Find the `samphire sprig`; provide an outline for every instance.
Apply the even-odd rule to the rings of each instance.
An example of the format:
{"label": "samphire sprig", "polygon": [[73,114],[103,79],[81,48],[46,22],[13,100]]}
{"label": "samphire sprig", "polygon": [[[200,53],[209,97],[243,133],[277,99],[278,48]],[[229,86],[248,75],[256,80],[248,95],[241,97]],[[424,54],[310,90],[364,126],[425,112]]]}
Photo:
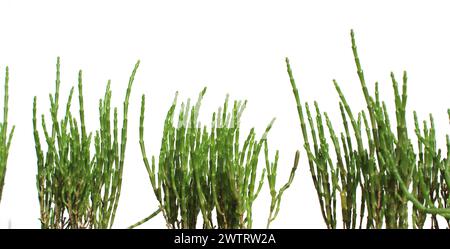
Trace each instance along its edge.
{"label": "samphire sprig", "polygon": [[[305,148],[314,185],[316,189],[324,220],[328,228],[337,228],[336,201],[340,198],[343,228],[362,228],[364,222],[367,228],[407,228],[411,217],[413,222],[413,227],[423,227],[427,213],[431,214],[432,226],[438,228],[436,215],[444,216],[447,220],[450,216],[448,188],[450,170],[448,161],[450,151],[446,159],[442,159],[440,150],[436,149],[435,131],[432,116],[430,116],[430,129],[425,121],[423,131],[421,131],[416,116],[415,120],[419,154],[417,155],[408,133],[406,115],[407,91],[407,75],[404,71],[401,88],[392,72],[391,77],[394,95],[395,126],[390,122],[387,105],[380,100],[377,82],[372,96],[368,90],[358,54],[353,31],[351,31],[352,50],[362,91],[364,96],[367,109],[355,114],[352,110],[344,94],[336,80],[333,81],[340,100],[339,104],[344,130],[338,137],[327,114],[320,111],[318,104],[314,103],[316,116],[314,120],[307,102],[303,109],[288,58],[286,59],[287,69],[296,102]],[[330,139],[335,151],[334,155],[330,154],[329,143],[326,138],[322,115],[324,116]],[[413,213],[409,212],[408,200],[414,204]],[[308,119],[309,132],[305,120]],[[313,148],[309,143],[311,137]],[[336,160],[331,159],[335,156]]]}
{"label": "samphire sprig", "polygon": [[0,202],[1,202],[6,172],[7,162],[11,143],[14,132],[15,127],[14,125],[9,133],[8,130],[8,107],[9,97],[8,93],[9,89],[9,69],[10,68],[6,67],[4,88],[3,119],[0,125]]}
{"label": "samphire sprig", "polygon": [[269,157],[269,153],[267,143],[267,141],[264,142],[265,150],[265,158],[266,164],[267,178],[269,186],[271,198],[271,202],[269,215],[267,223],[267,228],[269,228],[271,223],[275,220],[280,210],[282,196],[285,190],[289,188],[293,181],[299,162],[300,152],[297,150],[295,154],[294,163],[292,168],[287,182],[277,191],[276,189],[277,171],[279,155],[279,151],[277,149],[274,160],[271,164]]}
{"label": "samphire sprig", "polygon": [[[159,203],[159,209],[163,214],[168,228],[197,228],[197,217],[201,214],[203,221],[202,228],[252,228],[252,206],[261,191],[267,169],[263,169],[260,178],[257,174],[259,157],[263,144],[267,144],[267,136],[273,124],[274,120],[270,122],[260,139],[256,138],[256,134],[253,127],[244,141],[244,145],[240,145],[240,119],[245,108],[247,102],[235,101],[230,111],[228,95],[223,105],[212,117],[211,127],[203,126],[197,121],[203,97],[206,91],[206,87],[200,92],[197,102],[192,107],[189,99],[181,105],[178,121],[174,120],[175,110],[177,103],[177,95],[167,114],[164,126],[163,136],[158,161],[153,156],[150,163],[147,157],[144,142],[144,126],[145,96],[142,97],[140,125],[140,143],[143,160],[147,170],[154,193]],[[294,176],[295,166],[288,183],[280,191],[278,195],[273,198],[269,222],[275,218],[279,210],[282,193],[288,188]],[[271,173],[268,179],[275,185],[276,167],[269,167]],[[139,222],[133,227],[143,223]]]}
{"label": "samphire sprig", "polygon": [[[99,113],[100,129],[92,133],[87,133],[85,122],[82,74],[80,69],[78,77],[79,120],[71,111],[71,104],[74,88],[70,90],[63,117],[59,117],[60,61],[58,56],[56,70],[55,94],[49,94],[50,104],[50,127],[46,124],[45,116],[42,114],[41,124],[47,149],[45,153],[40,141],[37,119],[37,98],[34,96],[33,109],[33,129],[37,159],[38,172],[36,178],[40,208],[40,219],[42,228],[112,228],[120,196],[127,138],[128,114],[129,100],[132,86],[139,62],[137,62],[130,77],[123,106],[123,120],[119,137],[118,111],[115,107],[111,118],[111,99],[110,80],[107,84],[104,98],[99,100]],[[90,146],[94,148],[93,154]]]}

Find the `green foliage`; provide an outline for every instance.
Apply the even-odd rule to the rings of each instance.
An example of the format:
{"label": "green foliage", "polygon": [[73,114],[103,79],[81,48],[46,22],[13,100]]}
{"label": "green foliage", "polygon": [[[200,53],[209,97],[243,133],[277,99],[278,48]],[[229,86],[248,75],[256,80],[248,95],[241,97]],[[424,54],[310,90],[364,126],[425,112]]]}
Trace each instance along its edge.
{"label": "green foliage", "polygon": [[[35,96],[33,106],[33,125],[38,171],[36,178],[40,208],[40,219],[42,228],[112,228],[120,195],[127,138],[128,108],[131,89],[139,62],[137,62],[131,75],[128,85],[123,106],[123,120],[119,138],[118,113],[117,108],[114,108],[111,126],[111,99],[110,80],[107,85],[104,98],[99,100],[99,113],[100,129],[92,133],[87,133],[85,123],[82,76],[83,72],[79,71],[78,82],[79,120],[71,113],[71,104],[74,88],[71,89],[65,108],[64,117],[59,117],[60,61],[58,57],[55,89],[55,93],[49,95],[50,101],[50,108],[51,128],[47,124],[43,114],[41,122],[47,152],[41,145],[37,121],[37,100]],[[92,145],[95,150],[91,151]]]}
{"label": "green foliage", "polygon": [[1,202],[3,189],[5,181],[6,170],[9,151],[12,139],[14,133],[15,125],[8,134],[8,105],[9,97],[8,93],[9,75],[9,69],[10,68],[6,67],[5,78],[4,91],[4,95],[3,120],[0,124],[0,200]]}
{"label": "green foliage", "polygon": [[[190,100],[181,104],[176,126],[174,119],[177,97],[168,111],[164,126],[163,136],[158,161],[153,156],[150,163],[147,157],[144,142],[144,127],[145,95],[142,99],[140,125],[140,142],[144,163],[146,167],[154,193],[159,203],[159,209],[163,214],[168,228],[196,228],[199,213],[203,221],[202,228],[252,228],[252,206],[263,186],[266,169],[263,169],[260,178],[257,174],[259,157],[263,144],[267,144],[267,136],[273,124],[274,120],[270,122],[262,136],[258,139],[253,127],[240,146],[240,120],[247,102],[235,101],[231,110],[229,106],[228,95],[223,106],[217,112],[212,114],[211,129],[201,125],[198,118],[202,100],[207,88],[200,92],[196,104],[191,107]],[[295,166],[288,183],[283,187],[279,194],[273,197],[269,222],[274,219],[279,210],[282,192],[288,188],[294,176]],[[268,166],[269,173],[268,177],[274,192],[276,173],[276,161],[274,166]],[[276,208],[275,214],[271,216],[274,208]]]}
{"label": "green foliage", "polygon": [[[404,71],[401,89],[393,73],[391,77],[395,100],[395,127],[389,119],[387,104],[379,99],[378,83],[375,84],[374,96],[370,94],[366,84],[355,41],[353,30],[351,33],[352,49],[359,79],[367,108],[358,113],[353,112],[336,80],[334,84],[340,99],[339,106],[345,131],[337,137],[327,113],[323,113],[334,151],[335,161],[330,153],[330,145],[326,138],[322,114],[317,103],[314,103],[316,116],[314,120],[307,102],[303,108],[288,59],[286,59],[287,69],[297,106],[305,148],[314,185],[318,196],[323,218],[328,228],[337,228],[336,201],[340,200],[343,228],[362,228],[364,222],[367,228],[408,228],[408,222],[411,216],[414,227],[422,228],[429,212],[432,216],[432,227],[438,227],[436,215],[441,215],[448,219],[450,203],[448,188],[450,167],[447,159],[442,159],[440,150],[437,150],[433,120],[430,115],[430,130],[425,121],[422,133],[415,117],[419,154],[415,153],[413,145],[408,133],[406,115],[407,91],[407,75]],[[408,199],[414,204],[413,212],[409,212]],[[305,123],[307,117],[309,125],[309,132]],[[313,149],[309,142],[310,136],[313,142]],[[447,150],[450,151],[450,143]],[[306,118],[303,111],[306,111]]]}

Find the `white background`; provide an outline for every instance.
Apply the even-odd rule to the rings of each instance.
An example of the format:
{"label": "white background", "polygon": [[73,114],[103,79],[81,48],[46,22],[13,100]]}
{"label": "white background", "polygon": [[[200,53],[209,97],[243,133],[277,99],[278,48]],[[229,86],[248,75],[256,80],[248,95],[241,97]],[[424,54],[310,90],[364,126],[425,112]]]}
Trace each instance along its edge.
{"label": "white background", "polygon": [[[404,68],[409,73],[409,110],[417,110],[422,119],[430,112],[434,113],[439,135],[448,132],[446,110],[450,103],[448,96],[449,84],[450,33],[448,27],[450,20],[448,1],[225,1],[127,1],[36,1],[0,0],[0,64],[3,78],[5,65],[10,66],[10,123],[17,126],[11,149],[2,201],[0,207],[0,227],[27,228],[39,228],[39,208],[35,183],[36,162],[32,132],[32,98],[38,96],[38,113],[48,112],[48,94],[54,90],[56,56],[61,56],[62,100],[66,100],[69,88],[76,85],[78,69],[83,69],[87,124],[90,131],[98,127],[98,99],[103,95],[107,80],[112,79],[113,102],[120,110],[129,76],[136,60],[142,59],[132,92],[129,117],[128,141],[121,197],[114,227],[124,228],[153,212],[157,206],[139,150],[138,137],[140,94],[147,94],[146,133],[147,150],[150,155],[158,153],[164,117],[176,90],[180,91],[180,99],[195,98],[204,85],[208,87],[200,119],[209,123],[211,113],[222,104],[227,92],[233,99],[247,99],[249,103],[243,117],[242,130],[248,131],[253,126],[260,135],[272,117],[278,118],[269,136],[272,154],[276,148],[280,149],[279,184],[284,183],[288,176],[295,150],[302,147],[299,122],[284,62],[285,56],[289,56],[303,101],[319,100],[322,110],[330,112],[331,119],[340,124],[337,103],[338,99],[331,81],[337,78],[355,111],[365,107],[352,57],[349,31],[352,27],[355,31],[360,55],[370,88],[378,80],[383,97],[391,107],[392,94],[389,73],[394,71],[399,79]],[[317,200],[308,169],[305,153],[302,149],[299,170],[292,186],[284,195],[281,211],[272,228],[324,228]],[[266,186],[254,206],[254,228],[265,227],[269,205],[268,190]],[[165,228],[165,223],[161,215],[141,227],[145,228]]]}

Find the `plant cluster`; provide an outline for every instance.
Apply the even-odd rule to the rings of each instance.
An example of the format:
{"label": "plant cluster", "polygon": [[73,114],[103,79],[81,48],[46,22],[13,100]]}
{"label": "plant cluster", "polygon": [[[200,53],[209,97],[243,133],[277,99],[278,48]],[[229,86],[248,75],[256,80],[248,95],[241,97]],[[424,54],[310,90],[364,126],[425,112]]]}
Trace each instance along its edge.
{"label": "plant cluster", "polygon": [[[367,108],[357,113],[353,112],[336,80],[333,81],[340,100],[339,105],[344,131],[340,133],[336,132],[326,112],[322,113],[317,102],[314,102],[315,116],[313,116],[308,103],[302,104],[288,59],[286,59],[287,69],[297,106],[305,150],[308,156],[309,167],[314,185],[317,192],[323,218],[328,228],[337,228],[337,200],[340,204],[343,228],[383,228],[407,228],[411,218],[413,228],[423,228],[426,219],[430,217],[433,228],[438,228],[437,214],[449,220],[450,214],[450,201],[448,187],[450,183],[450,142],[447,135],[447,157],[443,158],[441,151],[436,147],[436,136],[432,114],[429,123],[425,121],[421,129],[415,112],[415,134],[418,141],[416,150],[408,132],[406,115],[407,93],[407,75],[404,71],[401,88],[392,72],[391,77],[395,100],[395,123],[391,121],[386,103],[379,98],[378,83],[375,83],[374,94],[370,94],[359,59],[353,31],[351,31],[352,49],[362,90]],[[408,209],[408,201],[413,202],[413,210]]]}
{"label": "plant cluster", "polygon": [[42,115],[41,124],[45,142],[42,146],[38,130],[37,115],[37,101],[35,96],[33,104],[33,130],[37,159],[37,166],[38,172],[36,178],[40,208],[40,219],[42,228],[110,228],[113,224],[119,200],[122,182],[122,177],[127,139],[128,108],[131,89],[139,62],[137,62],[130,77],[123,106],[123,119],[121,129],[118,124],[118,111],[116,107],[111,114],[111,98],[110,81],[108,81],[104,97],[99,102],[99,117],[100,127],[98,131],[88,133],[85,123],[82,75],[81,69],[78,75],[78,85],[79,119],[71,112],[71,104],[74,88],[72,87],[66,103],[63,116],[59,117],[60,61],[58,57],[56,68],[55,94],[49,94],[50,104],[50,124],[48,126],[44,115]]}
{"label": "plant cluster", "polygon": [[[377,81],[372,92],[368,87],[360,61],[353,31],[351,31],[352,51],[366,108],[358,112],[354,111],[336,80],[332,80],[339,98],[340,123],[342,131],[338,131],[326,112],[322,112],[318,103],[301,102],[289,61],[286,57],[287,70],[296,102],[304,146],[313,183],[316,190],[323,219],[328,228],[337,228],[340,216],[343,228],[424,228],[428,220],[432,228],[439,228],[444,220],[450,229],[450,135],[446,136],[446,153],[439,148],[433,116],[421,122],[414,110],[411,126],[407,117],[407,97],[408,76],[404,71],[401,82],[391,73],[394,101],[391,110],[381,98]],[[267,228],[275,220],[280,210],[282,196],[292,183],[299,163],[299,151],[295,156],[288,181],[277,190],[278,150],[272,160],[269,155],[268,136],[275,119],[270,122],[261,136],[257,136],[254,127],[242,137],[240,123],[247,101],[235,101],[230,104],[228,94],[223,105],[212,115],[209,126],[199,123],[199,115],[206,88],[199,93],[196,103],[191,104],[190,98],[181,104],[177,113],[177,94],[165,118],[159,155],[148,158],[144,140],[145,95],[142,95],[139,129],[140,149],[153,191],[158,203],[158,209],[148,217],[132,226],[135,227],[162,213],[168,228],[220,228],[224,229],[253,228],[253,205],[267,180],[271,200],[267,222]],[[92,132],[86,131],[82,71],[78,75],[78,114],[72,113],[73,86],[62,111],[60,108],[60,61],[58,57],[56,65],[55,93],[49,95],[50,105],[49,116],[42,115],[38,125],[37,98],[34,96],[32,121],[37,161],[36,183],[40,208],[40,220],[42,228],[112,228],[120,196],[127,140],[129,98],[139,62],[135,65],[130,77],[123,104],[122,124],[119,128],[118,108],[111,109],[112,92],[108,81],[104,96],[99,102],[99,129]],[[9,71],[7,66],[5,75],[3,119],[0,123],[0,202],[4,185],[8,155],[15,127],[8,131],[8,93]],[[264,157],[265,167],[259,167],[260,157]]]}
{"label": "plant cluster", "polygon": [[[263,187],[266,171],[272,198],[268,225],[275,219],[279,211],[282,194],[290,185],[293,179],[298,162],[298,152],[288,182],[279,191],[275,190],[278,155],[277,150],[274,162],[270,162],[268,154],[267,136],[273,124],[274,118],[269,124],[261,137],[257,138],[255,130],[252,128],[241,145],[241,140],[240,120],[247,102],[235,101],[231,109],[227,97],[222,107],[212,115],[211,127],[202,126],[198,119],[202,100],[207,88],[201,91],[195,104],[191,106],[189,99],[181,105],[177,120],[175,120],[175,109],[177,105],[177,95],[166,116],[158,162],[153,155],[150,163],[146,153],[144,142],[144,126],[145,96],[142,97],[140,125],[140,143],[143,160],[147,170],[154,193],[159,203],[159,208],[165,219],[168,228],[196,228],[199,216],[201,213],[203,228],[252,228],[252,205]],[[264,145],[265,151],[266,166],[258,178],[258,160]]]}

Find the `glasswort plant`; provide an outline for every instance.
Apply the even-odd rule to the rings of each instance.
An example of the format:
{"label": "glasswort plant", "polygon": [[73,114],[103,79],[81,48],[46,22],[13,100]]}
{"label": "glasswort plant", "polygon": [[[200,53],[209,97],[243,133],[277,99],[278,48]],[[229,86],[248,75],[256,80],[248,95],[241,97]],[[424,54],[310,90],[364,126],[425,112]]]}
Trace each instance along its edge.
{"label": "glasswort plant", "polygon": [[[328,228],[337,228],[336,203],[340,198],[343,228],[362,228],[364,219],[367,228],[408,228],[408,220],[412,219],[414,227],[422,228],[428,213],[432,215],[432,227],[438,228],[436,215],[441,215],[448,220],[450,216],[448,188],[450,181],[449,152],[446,159],[441,159],[441,151],[436,149],[435,131],[432,116],[430,116],[430,128],[425,121],[422,132],[415,113],[415,132],[418,139],[419,155],[415,153],[413,144],[407,130],[406,110],[407,96],[407,75],[404,71],[401,89],[393,73],[390,74],[394,93],[395,126],[390,122],[387,105],[379,98],[378,83],[375,84],[374,96],[369,93],[358,54],[353,31],[351,31],[352,49],[359,79],[367,108],[355,115],[336,80],[332,80],[340,99],[339,105],[345,132],[340,133],[340,137],[337,136],[329,119],[327,113],[323,113],[330,138],[335,151],[336,160],[331,159],[330,146],[326,138],[322,114],[317,103],[314,103],[316,115],[314,120],[307,102],[303,109],[288,58],[286,59],[287,69],[296,102],[306,152],[314,185],[317,191],[323,217]],[[408,210],[408,200],[414,204],[413,213]],[[309,142],[310,136],[313,142],[312,149]],[[309,134],[306,123],[306,117],[309,124]],[[447,142],[448,151],[450,151],[450,143]]]}
{"label": "glasswort plant", "polygon": [[[251,129],[242,146],[240,144],[240,119],[247,102],[235,101],[231,112],[228,105],[228,95],[224,104],[212,117],[211,128],[202,127],[198,119],[201,104],[206,88],[200,92],[196,104],[191,107],[190,100],[182,103],[176,126],[174,118],[177,99],[177,95],[166,116],[158,164],[153,156],[150,163],[147,157],[144,142],[144,126],[145,96],[142,97],[140,125],[140,143],[143,160],[147,170],[154,193],[159,203],[159,210],[163,213],[168,228],[196,228],[198,215],[202,214],[203,228],[252,228],[252,206],[263,186],[266,169],[268,173],[268,178],[273,199],[271,205],[269,223],[274,220],[279,211],[282,193],[291,185],[298,162],[297,158],[288,183],[277,194],[275,186],[278,152],[274,164],[269,165],[267,152],[267,135],[273,125],[274,119],[270,122],[261,138],[257,140],[255,130]],[[258,181],[257,173],[259,156],[263,145],[266,145],[266,152],[267,168],[262,170],[262,174]],[[156,215],[158,211],[147,218],[131,227],[139,225]]]}
{"label": "glasswort plant", "polygon": [[[44,115],[42,115],[41,124],[47,149],[45,153],[40,141],[37,120],[37,100],[34,96],[33,111],[33,129],[36,151],[38,172],[36,178],[40,208],[40,219],[42,228],[112,228],[120,195],[127,138],[128,108],[132,85],[139,63],[137,62],[130,77],[123,106],[123,118],[121,130],[119,137],[118,114],[117,108],[114,108],[113,121],[111,125],[111,99],[110,80],[107,85],[104,98],[99,100],[99,113],[100,129],[93,133],[88,133],[85,123],[82,74],[80,69],[78,76],[79,120],[71,111],[71,104],[74,88],[71,89],[65,108],[65,115],[59,118],[60,60],[58,56],[56,70],[55,94],[49,94],[50,102],[50,115],[51,121],[50,128],[46,123]],[[94,151],[90,151],[92,138]]]}

